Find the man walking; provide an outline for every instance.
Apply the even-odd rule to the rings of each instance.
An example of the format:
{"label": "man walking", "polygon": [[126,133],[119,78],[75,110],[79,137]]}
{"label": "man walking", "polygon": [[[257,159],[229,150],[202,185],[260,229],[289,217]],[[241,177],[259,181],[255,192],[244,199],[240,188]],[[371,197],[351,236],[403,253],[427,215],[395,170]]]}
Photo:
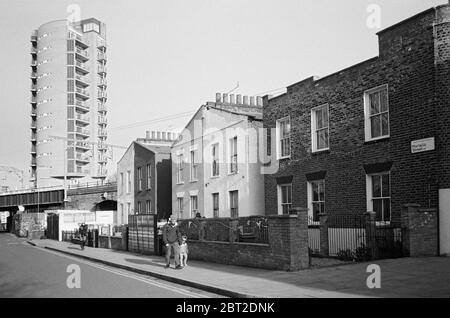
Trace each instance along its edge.
{"label": "man walking", "polygon": [[164,226],[163,231],[163,241],[166,247],[166,263],[165,268],[170,268],[170,263],[171,251],[173,247],[174,253],[175,265],[175,269],[181,269],[180,261],[179,248],[181,241],[181,234],[178,227],[176,223],[176,219],[169,218],[168,223]]}

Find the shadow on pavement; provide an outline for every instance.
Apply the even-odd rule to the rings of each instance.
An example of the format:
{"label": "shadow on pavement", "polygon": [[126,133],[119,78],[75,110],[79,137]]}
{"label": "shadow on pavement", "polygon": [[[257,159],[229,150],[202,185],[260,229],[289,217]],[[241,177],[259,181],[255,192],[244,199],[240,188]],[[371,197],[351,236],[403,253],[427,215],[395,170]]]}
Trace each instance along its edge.
{"label": "shadow on pavement", "polygon": [[165,265],[160,263],[158,263],[151,261],[147,261],[140,259],[127,259],[126,257],[125,261],[136,264],[144,265],[148,265],[157,266],[164,268]]}

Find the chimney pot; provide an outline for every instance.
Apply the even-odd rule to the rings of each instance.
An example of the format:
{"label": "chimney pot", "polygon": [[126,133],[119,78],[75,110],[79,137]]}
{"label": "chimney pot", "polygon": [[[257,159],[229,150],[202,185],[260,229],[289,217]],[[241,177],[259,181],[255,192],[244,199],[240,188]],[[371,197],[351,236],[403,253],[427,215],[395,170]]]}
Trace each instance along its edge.
{"label": "chimney pot", "polygon": [[257,99],[257,106],[258,106],[262,107],[263,105],[263,98],[260,96],[258,96]]}

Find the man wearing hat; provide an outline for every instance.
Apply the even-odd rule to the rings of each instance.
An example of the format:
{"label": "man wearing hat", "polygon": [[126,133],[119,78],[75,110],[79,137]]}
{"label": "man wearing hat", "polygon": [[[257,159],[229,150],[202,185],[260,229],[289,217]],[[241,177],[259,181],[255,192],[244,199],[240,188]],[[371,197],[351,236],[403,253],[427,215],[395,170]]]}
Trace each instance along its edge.
{"label": "man wearing hat", "polygon": [[172,218],[168,218],[168,223],[164,226],[162,231],[163,233],[163,241],[166,247],[166,263],[165,268],[170,268],[170,263],[171,251],[173,247],[174,253],[175,265],[175,269],[181,269],[180,262],[179,251],[179,247],[181,243],[181,234],[177,225],[176,219]]}

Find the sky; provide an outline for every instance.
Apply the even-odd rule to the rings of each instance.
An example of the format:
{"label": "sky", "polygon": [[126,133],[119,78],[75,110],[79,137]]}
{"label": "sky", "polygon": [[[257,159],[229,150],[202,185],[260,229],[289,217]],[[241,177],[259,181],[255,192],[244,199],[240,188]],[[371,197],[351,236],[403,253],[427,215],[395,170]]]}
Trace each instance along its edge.
{"label": "sky", "polygon": [[[447,0],[308,0],[90,0],[86,1],[46,0],[0,0],[0,62],[0,166],[12,166],[24,171],[25,179],[29,176],[30,150],[30,52],[30,36],[32,31],[48,21],[66,19],[70,14],[67,10],[71,4],[79,5],[81,19],[94,17],[106,23],[108,47],[108,143],[127,147],[137,137],[144,137],[146,130],[180,131],[190,118],[189,114],[208,101],[214,101],[216,92],[230,92],[239,81],[239,88],[232,92],[247,95],[277,94],[282,88],[313,75],[321,77],[378,55],[377,32],[391,25],[436,5],[445,4]],[[373,3],[380,9],[379,24],[366,22],[373,16]],[[115,149],[110,167],[114,168],[124,151]],[[185,113],[183,117],[174,115]]]}

